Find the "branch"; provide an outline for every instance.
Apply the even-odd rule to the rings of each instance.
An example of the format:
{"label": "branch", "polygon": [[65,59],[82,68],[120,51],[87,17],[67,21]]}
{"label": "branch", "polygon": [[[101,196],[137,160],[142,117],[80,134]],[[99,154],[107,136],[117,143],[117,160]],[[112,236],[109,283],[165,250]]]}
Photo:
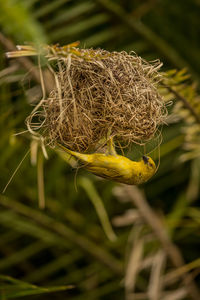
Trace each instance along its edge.
{"label": "branch", "polygon": [[[167,231],[160,219],[149,205],[141,191],[137,187],[129,186],[124,186],[123,189],[125,194],[128,196],[132,203],[136,206],[146,222],[150,226],[162,245],[167,254],[171,260],[174,266],[177,268],[181,267],[185,265],[184,260],[180,251],[176,245],[174,245],[170,239]],[[183,280],[193,300],[200,300],[200,295],[199,291],[194,282],[191,274],[187,273],[188,274],[181,274]]]}

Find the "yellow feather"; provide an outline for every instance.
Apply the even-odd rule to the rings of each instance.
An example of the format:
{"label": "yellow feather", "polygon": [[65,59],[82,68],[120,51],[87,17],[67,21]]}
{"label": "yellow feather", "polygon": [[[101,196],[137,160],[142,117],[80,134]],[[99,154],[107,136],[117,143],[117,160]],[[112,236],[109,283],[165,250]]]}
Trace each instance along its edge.
{"label": "yellow feather", "polygon": [[72,151],[68,149],[61,145],[57,145],[69,154],[78,159],[79,162],[83,165],[85,169],[98,176],[114,181],[131,185],[138,185],[143,183],[149,180],[154,174],[156,170],[156,166],[152,158],[145,156],[138,162],[133,161],[123,156],[119,155],[113,155],[101,153],[88,154],[84,154],[77,152]]}

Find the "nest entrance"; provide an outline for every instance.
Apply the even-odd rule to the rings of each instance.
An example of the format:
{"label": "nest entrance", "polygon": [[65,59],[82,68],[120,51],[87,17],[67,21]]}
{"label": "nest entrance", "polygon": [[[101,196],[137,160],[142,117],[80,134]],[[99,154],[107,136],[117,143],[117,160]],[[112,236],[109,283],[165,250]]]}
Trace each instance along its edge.
{"label": "nest entrance", "polygon": [[[157,85],[160,79],[160,74],[157,72],[161,65],[158,61],[150,64],[134,54],[130,55],[125,52],[110,52],[103,50],[98,50],[73,48],[66,56],[59,56],[54,53],[53,59],[56,61],[56,68],[55,73],[56,85],[50,93],[47,99],[43,100],[38,112],[42,120],[39,122],[40,132],[44,139],[46,144],[53,146],[57,143],[61,143],[71,150],[82,152],[89,151],[96,148],[99,142],[107,137],[108,132],[117,140],[127,145],[132,142],[143,143],[153,138],[159,124],[163,123],[166,113],[164,102],[157,89]],[[27,120],[28,127],[37,132],[37,126],[34,125],[32,115]]]}

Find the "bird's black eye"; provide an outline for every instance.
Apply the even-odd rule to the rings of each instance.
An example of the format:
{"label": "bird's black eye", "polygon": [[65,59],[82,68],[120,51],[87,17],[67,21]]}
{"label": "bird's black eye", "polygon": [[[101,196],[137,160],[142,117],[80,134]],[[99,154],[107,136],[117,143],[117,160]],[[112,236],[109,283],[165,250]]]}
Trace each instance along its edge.
{"label": "bird's black eye", "polygon": [[143,160],[145,164],[147,164],[149,160],[150,159],[146,156],[143,156]]}

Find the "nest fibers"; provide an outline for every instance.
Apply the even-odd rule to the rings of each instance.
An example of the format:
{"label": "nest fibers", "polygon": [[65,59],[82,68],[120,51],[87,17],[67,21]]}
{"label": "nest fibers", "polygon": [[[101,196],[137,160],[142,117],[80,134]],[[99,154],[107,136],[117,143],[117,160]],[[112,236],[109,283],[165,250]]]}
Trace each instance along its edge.
{"label": "nest fibers", "polygon": [[[61,143],[71,150],[82,152],[97,148],[100,141],[105,140],[109,135],[114,137],[114,140],[127,145],[132,142],[139,143],[144,143],[153,138],[159,124],[163,123],[166,113],[164,102],[160,94],[158,93],[157,86],[161,76],[158,72],[161,64],[157,61],[150,64],[134,54],[130,55],[125,52],[109,52],[104,50],[82,49],[73,47],[63,56],[63,51],[59,52],[58,50],[46,56],[49,60],[54,60],[54,74],[56,81],[56,85],[50,93],[48,98],[41,101],[40,107],[27,118],[27,124],[31,132],[40,132],[47,145],[53,146],[57,143]],[[35,124],[35,116],[38,120]]]}

